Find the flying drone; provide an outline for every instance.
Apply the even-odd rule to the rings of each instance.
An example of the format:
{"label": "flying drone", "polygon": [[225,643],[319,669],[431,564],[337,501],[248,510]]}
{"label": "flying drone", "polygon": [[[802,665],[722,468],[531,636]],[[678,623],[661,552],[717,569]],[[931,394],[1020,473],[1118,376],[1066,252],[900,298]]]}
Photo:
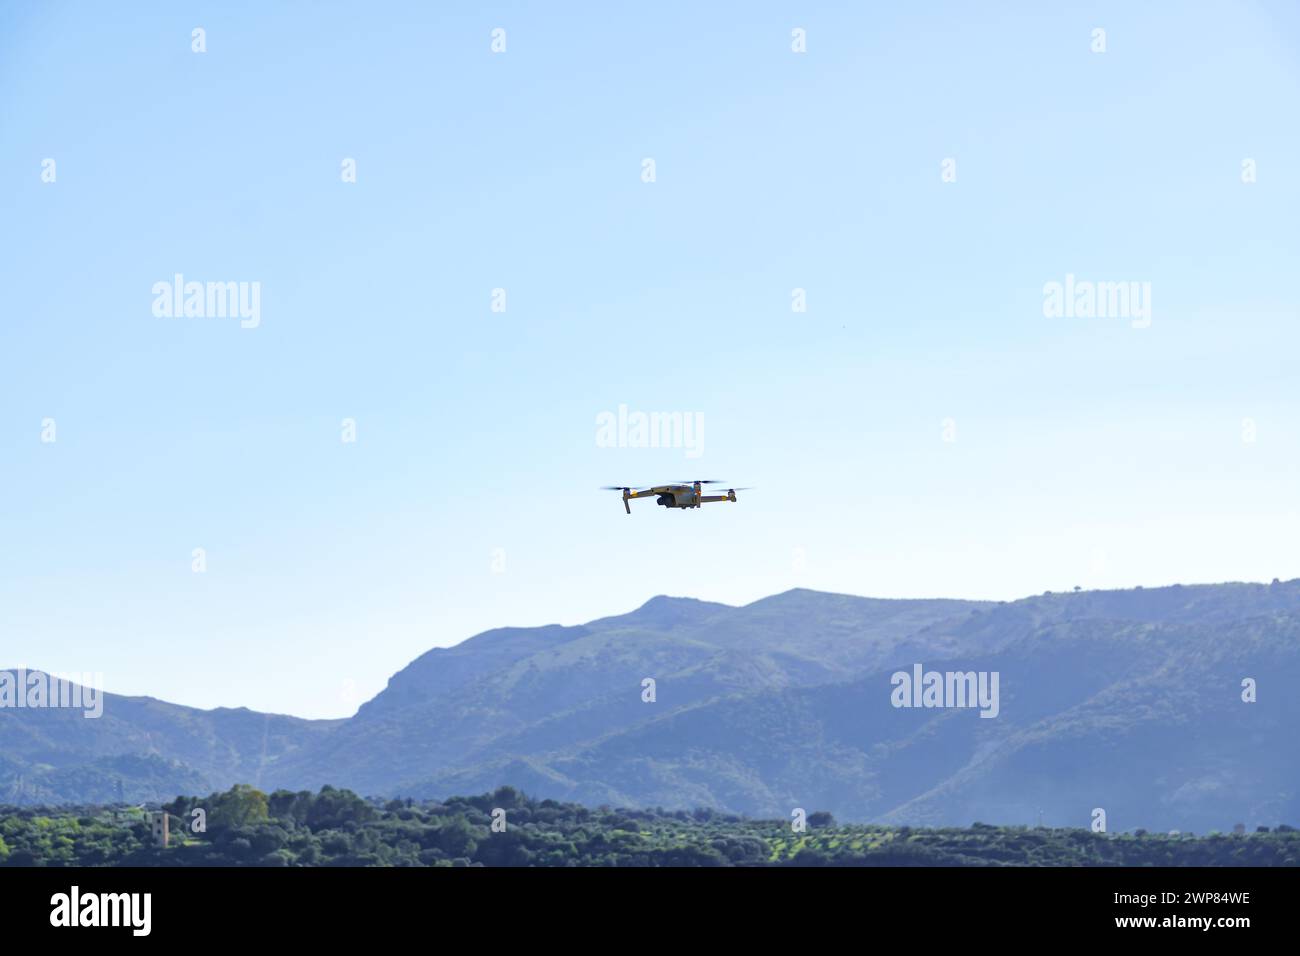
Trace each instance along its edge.
{"label": "flying drone", "polygon": [[750,490],[746,488],[729,488],[725,494],[709,495],[702,494],[702,486],[724,483],[716,480],[695,480],[693,481],[656,486],[644,489],[635,489],[624,486],[603,486],[602,490],[616,490],[622,492],[622,498],[627,514],[631,513],[629,500],[656,496],[657,504],[664,507],[682,509],[698,508],[705,503],[728,501],[735,503],[737,490]]}

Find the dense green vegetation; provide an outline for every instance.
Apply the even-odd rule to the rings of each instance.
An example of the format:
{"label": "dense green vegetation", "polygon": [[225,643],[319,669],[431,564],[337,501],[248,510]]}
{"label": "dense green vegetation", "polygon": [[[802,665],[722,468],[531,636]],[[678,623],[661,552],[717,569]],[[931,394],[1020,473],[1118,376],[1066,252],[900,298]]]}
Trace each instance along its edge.
{"label": "dense green vegetation", "polygon": [[[173,840],[166,850],[153,844],[147,807],[0,807],[0,866],[126,865],[219,866],[728,866],[780,865],[893,866],[1300,865],[1300,833],[1291,827],[1240,835],[1095,834],[1086,830],[987,826],[929,829],[837,824],[825,813],[809,814],[807,830],[794,833],[789,821],[748,819],[712,811],[616,810],[528,798],[508,786],[486,795],[429,802],[365,800],[346,790],[324,787],[319,793],[278,791],[268,795],[245,785],[204,798],[181,797],[166,805]],[[505,830],[492,830],[496,810],[504,810]],[[202,817],[207,829],[194,833],[194,824]]]}

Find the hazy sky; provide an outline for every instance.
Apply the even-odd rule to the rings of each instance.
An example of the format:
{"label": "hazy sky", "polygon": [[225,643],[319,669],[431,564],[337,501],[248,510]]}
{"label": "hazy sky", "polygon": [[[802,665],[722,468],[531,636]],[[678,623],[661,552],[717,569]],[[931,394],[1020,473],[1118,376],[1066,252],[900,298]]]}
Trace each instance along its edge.
{"label": "hazy sky", "polygon": [[[7,304],[0,327],[0,665],[102,673],[109,691],[313,716],[345,716],[417,654],[494,626],[575,623],[632,609],[659,592],[741,604],[796,585],[865,595],[1012,598],[1045,590],[1300,577],[1300,292],[1300,16],[1294,3],[862,4],[514,4],[39,3],[0,6],[0,238]],[[259,319],[155,316],[153,287],[179,273],[188,281],[260,283]],[[620,407],[700,417],[700,451],[598,445],[597,417]],[[639,501],[630,517],[600,485],[700,478],[758,486],[735,503],[673,513]],[[1067,278],[1149,288],[1150,317],[1046,316],[1044,286]]]}

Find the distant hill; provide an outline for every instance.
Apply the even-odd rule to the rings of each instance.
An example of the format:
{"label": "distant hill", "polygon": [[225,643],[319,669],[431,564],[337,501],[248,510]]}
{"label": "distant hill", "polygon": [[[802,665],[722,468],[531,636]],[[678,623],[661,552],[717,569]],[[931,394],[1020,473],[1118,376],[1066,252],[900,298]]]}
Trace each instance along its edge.
{"label": "distant hill", "polygon": [[0,802],[21,804],[167,800],[177,794],[227,786],[226,781],[269,782],[265,771],[277,758],[330,732],[340,721],[312,721],[239,709],[198,710],[147,698],[105,694],[102,717],[87,720],[79,709],[0,709]]}
{"label": "distant hill", "polygon": [[[327,783],[370,794],[435,798],[511,785],[537,797],[626,806],[697,807],[784,819],[795,806],[829,810],[839,819],[915,825],[1024,824],[1087,826],[1095,807],[1106,810],[1109,828],[1209,830],[1300,821],[1300,752],[1292,739],[1300,714],[1300,581],[1049,594],[1006,603],[941,600],[878,600],[795,589],[740,608],[658,596],[631,613],[574,627],[502,628],[420,656],[348,721],[306,721],[239,710],[198,711],[143,698],[108,697],[103,719],[90,722],[68,712],[0,709],[0,802],[142,800],[251,782],[262,789],[315,789]],[[928,670],[999,673],[1000,713],[986,720],[970,709],[895,708],[889,675],[919,663]],[[1241,681],[1258,681],[1258,702],[1243,703]],[[655,702],[641,700],[645,678],[655,680]]]}

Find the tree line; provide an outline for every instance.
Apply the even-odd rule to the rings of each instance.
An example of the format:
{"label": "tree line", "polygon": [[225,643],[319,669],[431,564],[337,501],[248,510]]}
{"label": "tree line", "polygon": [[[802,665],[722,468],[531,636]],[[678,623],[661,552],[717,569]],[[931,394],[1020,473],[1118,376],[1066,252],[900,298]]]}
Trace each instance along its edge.
{"label": "tree line", "polygon": [[[366,799],[346,790],[325,786],[319,792],[279,790],[269,794],[243,784],[203,798],[182,796],[162,806],[0,807],[0,866],[925,866],[1201,866],[1300,865],[1300,833],[1288,825],[1249,834],[1104,834],[1085,830],[974,825],[968,828],[917,828],[837,823],[828,812],[810,813],[801,829],[783,820],[755,820],[709,810],[619,809],[533,799],[508,786],[483,795],[428,801]],[[153,813],[168,813],[170,841],[166,848],[154,844]]]}

